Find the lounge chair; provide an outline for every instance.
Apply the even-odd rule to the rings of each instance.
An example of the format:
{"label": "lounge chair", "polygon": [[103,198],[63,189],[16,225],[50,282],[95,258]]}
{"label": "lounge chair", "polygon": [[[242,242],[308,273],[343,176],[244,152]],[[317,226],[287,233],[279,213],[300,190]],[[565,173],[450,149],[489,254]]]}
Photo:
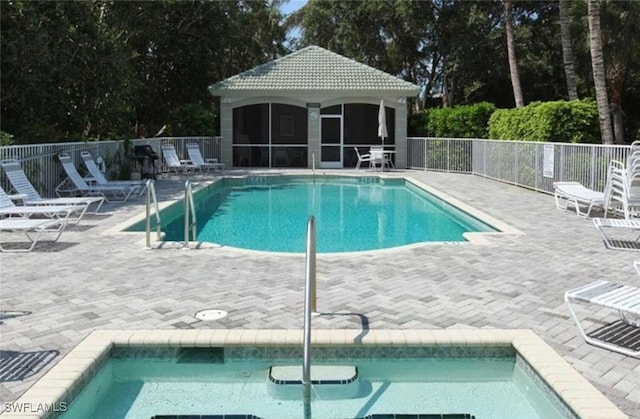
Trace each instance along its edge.
{"label": "lounge chair", "polygon": [[[638,321],[640,317],[640,288],[602,280],[565,292],[564,298],[583,338],[590,344],[636,358],[640,358],[640,325]],[[620,319],[612,323],[607,324],[589,333],[585,331],[572,305],[577,302],[595,305],[613,310],[618,312]]]}
{"label": "lounge chair", "polygon": [[371,164],[371,155],[367,153],[368,154],[360,154],[358,148],[354,147],[355,152],[358,159],[358,161],[355,168],[357,170],[359,169],[362,163],[367,162],[370,166]]}
{"label": "lounge chair", "polygon": [[[108,202],[126,202],[132,194],[137,188],[129,186],[111,186],[89,185],[77,171],[71,158],[68,153],[60,153],[59,159],[67,175],[66,179],[56,187],[56,194],[60,195],[66,193],[73,193],[78,192],[85,196],[98,196],[102,197]],[[70,187],[66,186],[68,181],[73,185]]]}
{"label": "lounge chair", "polygon": [[0,164],[4,169],[8,179],[17,193],[25,197],[23,201],[25,205],[74,205],[82,207],[83,211],[76,215],[75,218],[67,220],[71,223],[78,223],[82,217],[91,205],[95,204],[96,206],[93,213],[98,213],[104,201],[104,197],[76,197],[54,198],[42,198],[27,177],[20,164],[17,160],[2,160]]}
{"label": "lounge chair", "polygon": [[[605,193],[596,191],[585,187],[580,182],[553,182],[556,207],[561,210],[566,210],[570,204],[574,206],[577,215],[589,217],[593,208],[604,208],[606,217],[607,206],[605,204]],[[587,207],[586,212],[581,212],[581,206]]]}
{"label": "lounge chair", "polygon": [[161,146],[163,155],[168,171],[173,171],[176,173],[185,173],[191,171],[202,170],[198,166],[194,164],[189,160],[180,160],[173,145],[174,144],[164,144]]}
{"label": "lounge chair", "polygon": [[0,187],[0,216],[18,216],[28,218],[35,215],[62,220],[68,222],[71,213],[85,210],[81,206],[71,205],[38,205],[34,206],[30,205],[15,205],[15,204],[9,195],[7,195],[3,188]]}
{"label": "lounge chair", "polygon": [[66,226],[66,221],[58,219],[40,219],[18,218],[8,218],[4,219],[0,219],[0,231],[3,232],[3,237],[10,232],[21,232],[25,234],[30,242],[27,248],[14,248],[8,249],[2,246],[0,241],[0,252],[28,252],[32,250],[38,241],[42,232],[52,232],[57,233],[53,241],[57,241]]}
{"label": "lounge chair", "polygon": [[80,154],[89,173],[91,175],[91,179],[85,178],[85,180],[89,182],[94,181],[97,185],[104,186],[131,187],[136,189],[138,195],[142,195],[146,188],[146,181],[108,181],[96,164],[90,152],[86,151],[82,151]]}
{"label": "lounge chair", "polygon": [[194,143],[189,143],[191,144],[187,144],[187,150],[191,163],[199,167],[201,171],[207,170],[207,171],[211,169],[215,171],[224,170],[225,164],[223,163],[219,163],[217,159],[213,158],[207,158],[206,160],[203,158],[198,144]]}
{"label": "lounge chair", "polygon": [[[597,218],[593,218],[594,225],[601,235],[603,239],[606,248],[616,250],[640,250],[640,219],[635,220]],[[620,233],[616,237],[612,237],[609,233],[613,231]]]}

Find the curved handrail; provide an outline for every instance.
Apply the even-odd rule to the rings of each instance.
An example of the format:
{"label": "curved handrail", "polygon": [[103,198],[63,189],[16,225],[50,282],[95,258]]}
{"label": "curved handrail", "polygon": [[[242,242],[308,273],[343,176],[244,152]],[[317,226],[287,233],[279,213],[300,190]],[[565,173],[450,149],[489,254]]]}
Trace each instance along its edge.
{"label": "curved handrail", "polygon": [[[195,207],[193,197],[191,182],[190,180],[186,180],[185,185],[184,210],[184,247],[182,248],[189,249],[189,233],[191,232],[195,242],[197,235],[197,228]],[[191,221],[189,221],[189,216],[191,216]]]}
{"label": "curved handrail", "polygon": [[162,235],[161,228],[162,227],[160,214],[155,188],[155,180],[149,179],[146,184],[146,226],[145,230],[146,234],[146,249],[151,249],[151,205],[153,204],[155,212],[156,226],[156,232],[158,241],[162,239]]}
{"label": "curved handrail", "polygon": [[316,229],[314,216],[313,215],[308,218],[307,229],[306,254],[305,268],[306,267],[305,289],[304,318],[303,357],[303,374],[302,378],[303,390],[303,395],[305,399],[310,397],[311,375],[311,314],[316,311]]}

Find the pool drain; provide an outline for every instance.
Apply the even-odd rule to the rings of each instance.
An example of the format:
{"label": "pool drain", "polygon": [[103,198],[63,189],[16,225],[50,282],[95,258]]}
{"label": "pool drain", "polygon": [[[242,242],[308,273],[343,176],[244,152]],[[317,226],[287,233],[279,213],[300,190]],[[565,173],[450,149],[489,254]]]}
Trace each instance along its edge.
{"label": "pool drain", "polygon": [[218,320],[226,317],[228,314],[226,311],[213,309],[204,310],[200,311],[195,314],[195,318],[199,320],[204,321]]}

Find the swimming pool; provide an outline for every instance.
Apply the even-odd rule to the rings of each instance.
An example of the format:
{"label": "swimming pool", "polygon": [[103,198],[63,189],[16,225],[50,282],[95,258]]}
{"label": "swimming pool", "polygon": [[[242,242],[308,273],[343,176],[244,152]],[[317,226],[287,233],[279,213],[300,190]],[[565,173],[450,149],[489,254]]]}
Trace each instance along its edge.
{"label": "swimming pool", "polygon": [[[293,176],[283,175],[239,178],[225,178],[195,193],[194,198],[197,215],[197,240],[246,249],[280,252],[304,252],[306,224],[309,215],[315,215],[317,228],[317,250],[321,253],[348,252],[384,249],[425,242],[464,242],[466,232],[495,232],[496,229],[402,178],[327,176]],[[164,209],[161,215],[166,241],[184,241],[184,223],[182,203]],[[128,231],[140,231],[144,229],[144,222],[131,226]]]}
{"label": "swimming pool", "polygon": [[[481,417],[558,417],[574,418],[603,417],[618,419],[627,417],[535,334],[527,330],[314,330],[312,334],[312,366],[321,363],[354,363],[358,368],[359,379],[358,388],[333,392],[317,391],[312,403],[316,418],[363,417],[376,418],[378,414],[410,413],[457,414],[446,418],[470,418],[484,409],[483,405],[509,404],[511,410],[504,416],[499,413],[482,413]],[[221,411],[268,417],[302,417],[302,401],[277,391],[266,379],[267,366],[283,362],[299,366],[302,343],[302,330],[200,330],[95,330],[29,389],[13,406],[38,405],[62,407],[69,417],[90,417],[99,408],[98,417],[155,417],[187,411],[218,418]],[[143,410],[129,416],[118,416],[118,411],[128,412],[139,407]],[[261,404],[253,400],[256,391],[262,394]],[[280,407],[293,408],[293,414],[283,412]],[[170,388],[176,382],[179,388]]]}

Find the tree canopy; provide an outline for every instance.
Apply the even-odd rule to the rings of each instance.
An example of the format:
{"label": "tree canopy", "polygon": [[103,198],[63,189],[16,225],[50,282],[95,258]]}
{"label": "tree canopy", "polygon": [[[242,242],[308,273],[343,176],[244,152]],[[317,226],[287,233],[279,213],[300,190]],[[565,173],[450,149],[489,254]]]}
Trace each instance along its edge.
{"label": "tree canopy", "polygon": [[[125,2],[92,0],[59,2],[37,1],[0,1],[1,57],[0,70],[1,130],[13,136],[18,143],[152,136],[161,131],[166,135],[215,135],[217,102],[208,92],[206,86],[290,52],[286,45],[293,49],[316,44],[419,85],[423,92],[412,104],[413,112],[435,105],[449,106],[487,101],[501,108],[514,107],[507,51],[503,0],[473,1],[447,0],[416,1],[394,0],[335,1],[312,0],[288,17],[279,11],[281,0],[187,1],[174,0]],[[511,0],[511,13],[524,103],[569,98],[564,68],[559,1]],[[640,138],[640,44],[640,2],[601,0],[601,23],[606,77],[614,120],[620,122],[627,142]],[[586,1],[566,0],[577,92],[580,98],[595,97],[589,49],[589,32]],[[302,35],[295,43],[287,42],[287,31],[297,26]]]}

